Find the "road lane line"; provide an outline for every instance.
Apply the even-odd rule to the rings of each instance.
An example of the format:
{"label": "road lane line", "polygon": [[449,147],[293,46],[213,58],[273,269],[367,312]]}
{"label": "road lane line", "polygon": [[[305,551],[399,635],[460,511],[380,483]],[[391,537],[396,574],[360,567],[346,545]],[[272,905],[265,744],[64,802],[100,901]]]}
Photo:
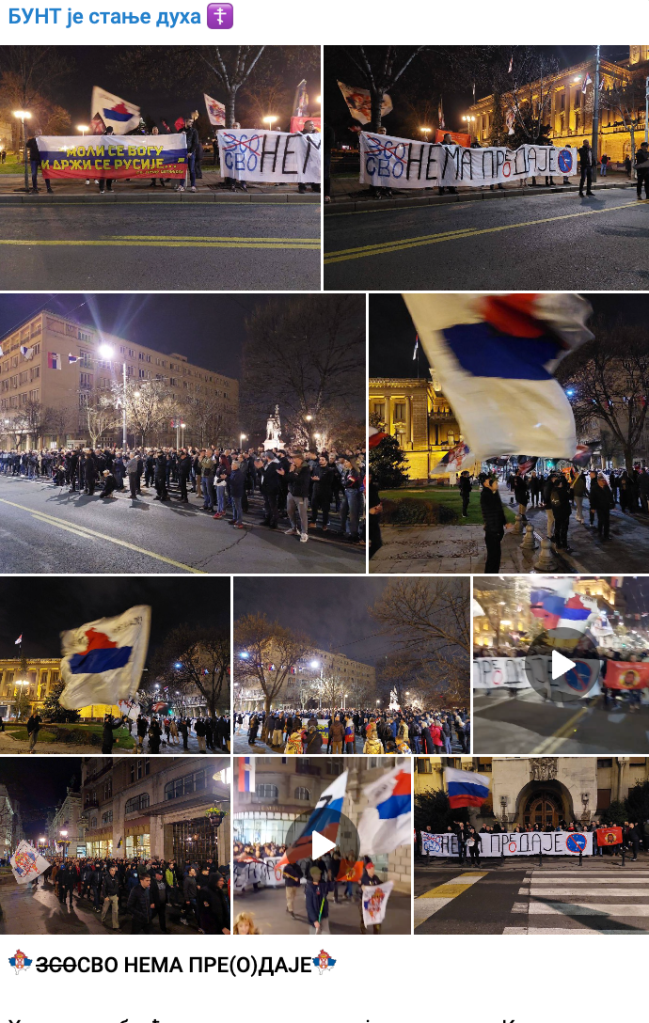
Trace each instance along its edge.
{"label": "road lane line", "polygon": [[478,881],[487,875],[488,871],[480,872],[464,873],[418,896],[414,901],[414,917],[416,927],[450,903],[456,898],[470,888]]}
{"label": "road lane line", "polygon": [[649,200],[636,201],[621,206],[609,207],[599,210],[589,210],[512,224],[506,224],[480,229],[461,229],[454,232],[447,231],[425,236],[419,236],[412,239],[398,239],[394,241],[326,253],[324,259],[325,265],[376,255],[380,255],[447,241],[459,240],[526,227],[533,227],[579,217],[590,216],[635,208],[647,204]]}
{"label": "road lane line", "polygon": [[588,712],[588,707],[583,707],[575,714],[551,736],[546,739],[536,748],[535,753],[549,753],[556,752],[569,737],[570,732],[576,731],[573,726],[577,724]]}
{"label": "road lane line", "polygon": [[26,511],[35,518],[47,524],[52,525],[85,538],[98,538],[126,548],[135,552],[152,558],[194,574],[209,574],[204,571],[166,557],[133,544],[101,533],[88,527],[66,522],[43,512],[0,498],[1,503]]}
{"label": "road lane line", "polygon": [[286,241],[252,242],[234,242],[224,241],[220,242],[170,241],[133,241],[108,239],[104,240],[46,240],[24,239],[0,239],[0,245],[11,246],[37,246],[46,247],[67,246],[123,247],[169,247],[220,248],[251,248],[265,250],[269,249],[300,250],[320,251],[320,239],[314,239],[307,244],[302,243],[293,245],[287,245]]}

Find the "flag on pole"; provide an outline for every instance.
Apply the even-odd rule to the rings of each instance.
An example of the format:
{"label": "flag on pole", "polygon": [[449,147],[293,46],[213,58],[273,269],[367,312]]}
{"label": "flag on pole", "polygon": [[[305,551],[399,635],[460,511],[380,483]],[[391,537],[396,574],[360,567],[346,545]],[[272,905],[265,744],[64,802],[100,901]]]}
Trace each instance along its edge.
{"label": "flag on pole", "polygon": [[20,885],[33,881],[50,867],[50,862],[42,856],[34,846],[23,839],[18,845],[16,851],[10,858],[10,864],[16,881]]}
{"label": "flag on pole", "polygon": [[[370,122],[372,118],[370,92],[366,89],[358,87],[351,87],[340,81],[337,83],[353,118],[363,124]],[[381,110],[381,116],[385,116],[393,110],[392,100],[386,92],[383,96]]]}
{"label": "flag on pole", "polygon": [[68,360],[69,364],[73,364],[81,360],[81,356],[75,356],[71,354],[68,355]]}
{"label": "flag on pole", "polygon": [[309,98],[307,90],[307,83],[304,78],[297,86],[293,106],[293,117],[302,117],[308,114]]}
{"label": "flag on pole", "polygon": [[48,353],[48,369],[61,370],[62,368],[62,361],[60,353]]}
{"label": "flag on pole", "polygon": [[582,91],[583,94],[587,94],[586,93],[588,85],[593,85],[592,80],[589,73],[587,72],[583,82]]}
{"label": "flag on pole", "polygon": [[20,351],[21,355],[27,360],[33,359],[34,353],[33,348],[28,346],[20,345]]}
{"label": "flag on pole", "polygon": [[409,294],[404,297],[425,353],[458,420],[463,438],[477,461],[505,455],[530,452],[539,457],[573,459],[577,444],[574,416],[568,398],[554,375],[559,362],[571,351],[593,337],[585,324],[592,311],[590,304],[577,294],[538,294],[481,295],[461,294]]}
{"label": "flag on pole", "polygon": [[305,859],[312,858],[312,838],[313,832],[317,832],[333,843],[337,843],[338,832],[346,790],[348,771],[343,771],[321,795],[303,830],[300,835],[286,851],[283,857],[275,866],[279,867]]}
{"label": "flag on pole", "polygon": [[445,129],[445,122],[443,108],[442,96],[440,95],[438,106],[438,125],[439,129]]}
{"label": "flag on pole", "polygon": [[510,57],[508,69],[508,74],[511,74],[513,69],[513,52]]}
{"label": "flag on pole", "polygon": [[255,757],[238,757],[238,792],[255,792]]}
{"label": "flag on pole", "polygon": [[96,86],[92,90],[91,113],[93,118],[93,111],[98,112],[106,127],[113,127],[114,133],[119,135],[125,134],[139,126],[141,114],[139,107]]}
{"label": "flag on pole", "polygon": [[111,705],[126,699],[137,691],[148,650],[151,610],[149,606],[138,605],[115,617],[97,620],[61,634],[62,645],[61,678],[66,685],[59,702],[66,709],[77,709],[93,704]]}
{"label": "flag on pole", "polygon": [[454,809],[471,806],[481,806],[489,796],[490,786],[490,780],[489,776],[447,767],[444,772],[450,807]]}
{"label": "flag on pole", "polygon": [[226,109],[224,104],[204,93],[205,103],[210,124],[225,126],[226,122]]}
{"label": "flag on pole", "polygon": [[0,357],[2,357],[4,356],[4,352],[1,344],[0,347]]}
{"label": "flag on pole", "polygon": [[358,826],[358,832],[360,843],[360,855],[377,855],[391,852],[401,845],[410,844],[412,835],[411,776],[410,760],[398,765],[364,788],[363,792],[369,804],[363,811]]}
{"label": "flag on pole", "polygon": [[23,635],[21,634],[15,642],[14,646],[15,645],[19,645],[22,643]]}
{"label": "flag on pole", "polygon": [[413,361],[416,360],[417,355],[418,353],[419,345],[419,341],[418,334],[416,337],[413,355]]}

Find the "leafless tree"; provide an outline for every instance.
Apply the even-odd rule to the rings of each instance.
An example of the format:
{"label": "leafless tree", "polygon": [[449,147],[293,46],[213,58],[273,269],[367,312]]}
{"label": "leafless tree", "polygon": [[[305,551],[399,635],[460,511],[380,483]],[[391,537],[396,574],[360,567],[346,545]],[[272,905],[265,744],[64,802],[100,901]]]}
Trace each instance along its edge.
{"label": "leafless tree", "polygon": [[195,628],[186,624],[177,627],[170,632],[154,661],[153,675],[188,696],[197,690],[205,701],[210,715],[214,716],[229,709],[230,701],[229,683],[230,661],[230,647],[229,634],[225,631],[207,628]]}
{"label": "leafless tree", "polygon": [[280,697],[292,675],[292,671],[309,652],[312,644],[306,635],[270,621],[262,614],[248,614],[235,621],[234,630],[235,662],[234,681],[259,687],[264,695],[266,716],[269,715],[273,701]]}

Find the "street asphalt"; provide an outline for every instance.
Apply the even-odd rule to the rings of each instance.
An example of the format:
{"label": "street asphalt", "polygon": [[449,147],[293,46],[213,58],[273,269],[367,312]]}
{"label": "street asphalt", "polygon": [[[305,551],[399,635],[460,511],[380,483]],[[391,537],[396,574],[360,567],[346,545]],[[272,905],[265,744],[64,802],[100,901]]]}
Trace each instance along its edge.
{"label": "street asphalt", "polygon": [[190,203],[142,202],[95,204],[50,201],[46,204],[7,205],[2,208],[3,230],[0,242],[0,290],[163,290],[305,290],[321,288],[320,205],[311,203],[222,203],[198,198]]}
{"label": "street asphalt", "polygon": [[143,492],[141,499],[133,502],[125,492],[114,499],[68,493],[68,488],[17,477],[0,477],[0,562],[3,573],[90,573],[107,574],[122,573],[313,574],[365,573],[365,557],[357,550],[313,536],[305,544],[296,536],[286,536],[281,529],[271,530],[256,525],[251,517],[245,516],[246,527],[239,531],[225,519],[214,521],[211,514],[202,512],[198,501],[182,505],[174,495],[169,502],[154,502],[153,490]]}
{"label": "street asphalt", "polygon": [[[235,893],[233,905],[233,917],[242,912],[250,912],[261,934],[306,934],[311,931],[306,911],[305,887],[297,893],[295,905],[295,919],[287,913],[285,887],[269,887],[254,891],[251,887],[243,894]],[[360,904],[358,900],[349,901],[343,898],[344,885],[339,883],[340,902],[336,903],[332,895],[328,896],[330,934],[360,934]],[[382,929],[382,934],[411,934],[411,900],[409,895],[393,890],[390,896],[385,920]]]}
{"label": "street asphalt", "polygon": [[646,934],[649,929],[649,866],[645,852],[635,863],[629,854],[624,865],[620,856],[587,856],[580,865],[577,857],[543,857],[542,867],[536,857],[517,858],[516,865],[508,862],[494,864],[491,859],[483,859],[479,869],[450,863],[432,865],[416,863],[414,873],[414,906],[415,934],[502,934],[554,936],[568,934]]}
{"label": "street asphalt", "polygon": [[632,754],[646,752],[649,746],[649,709],[644,704],[638,712],[631,713],[626,702],[615,708],[603,708],[601,697],[594,697],[592,703],[585,701],[562,705],[551,703],[535,692],[524,690],[515,695],[499,691],[489,696],[477,691],[473,695],[474,733],[474,751],[478,753],[506,754]]}
{"label": "street asphalt", "polygon": [[615,188],[582,198],[576,193],[548,193],[537,196],[408,208],[382,209],[380,201],[368,211],[327,213],[324,220],[325,266],[325,288],[332,290],[561,290],[647,290],[649,279],[646,244],[649,221],[649,201],[637,201],[633,189]]}

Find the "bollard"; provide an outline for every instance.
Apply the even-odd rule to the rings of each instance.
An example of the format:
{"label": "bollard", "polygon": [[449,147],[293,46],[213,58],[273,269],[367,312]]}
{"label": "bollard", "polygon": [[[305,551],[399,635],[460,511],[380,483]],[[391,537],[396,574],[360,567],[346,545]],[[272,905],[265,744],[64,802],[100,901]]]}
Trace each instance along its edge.
{"label": "bollard", "polygon": [[625,864],[625,860],[626,852],[624,845],[621,846],[622,865],[624,868]]}
{"label": "bollard", "polygon": [[539,867],[542,867],[543,863],[542,862],[543,853],[541,848],[539,851]]}
{"label": "bollard", "polygon": [[547,571],[556,571],[558,564],[556,557],[553,551],[550,539],[545,536],[541,542],[541,551],[536,566],[537,569]]}
{"label": "bollard", "polygon": [[579,866],[581,867],[583,866],[582,857],[582,852],[580,848],[579,855]]}
{"label": "bollard", "polygon": [[525,528],[525,537],[522,544],[520,545],[522,550],[527,550],[532,551],[536,550],[537,546],[534,535],[534,530],[532,524],[528,524]]}
{"label": "bollard", "polygon": [[515,517],[515,523],[512,529],[512,534],[522,534],[523,532],[522,517],[520,513],[517,513]]}

